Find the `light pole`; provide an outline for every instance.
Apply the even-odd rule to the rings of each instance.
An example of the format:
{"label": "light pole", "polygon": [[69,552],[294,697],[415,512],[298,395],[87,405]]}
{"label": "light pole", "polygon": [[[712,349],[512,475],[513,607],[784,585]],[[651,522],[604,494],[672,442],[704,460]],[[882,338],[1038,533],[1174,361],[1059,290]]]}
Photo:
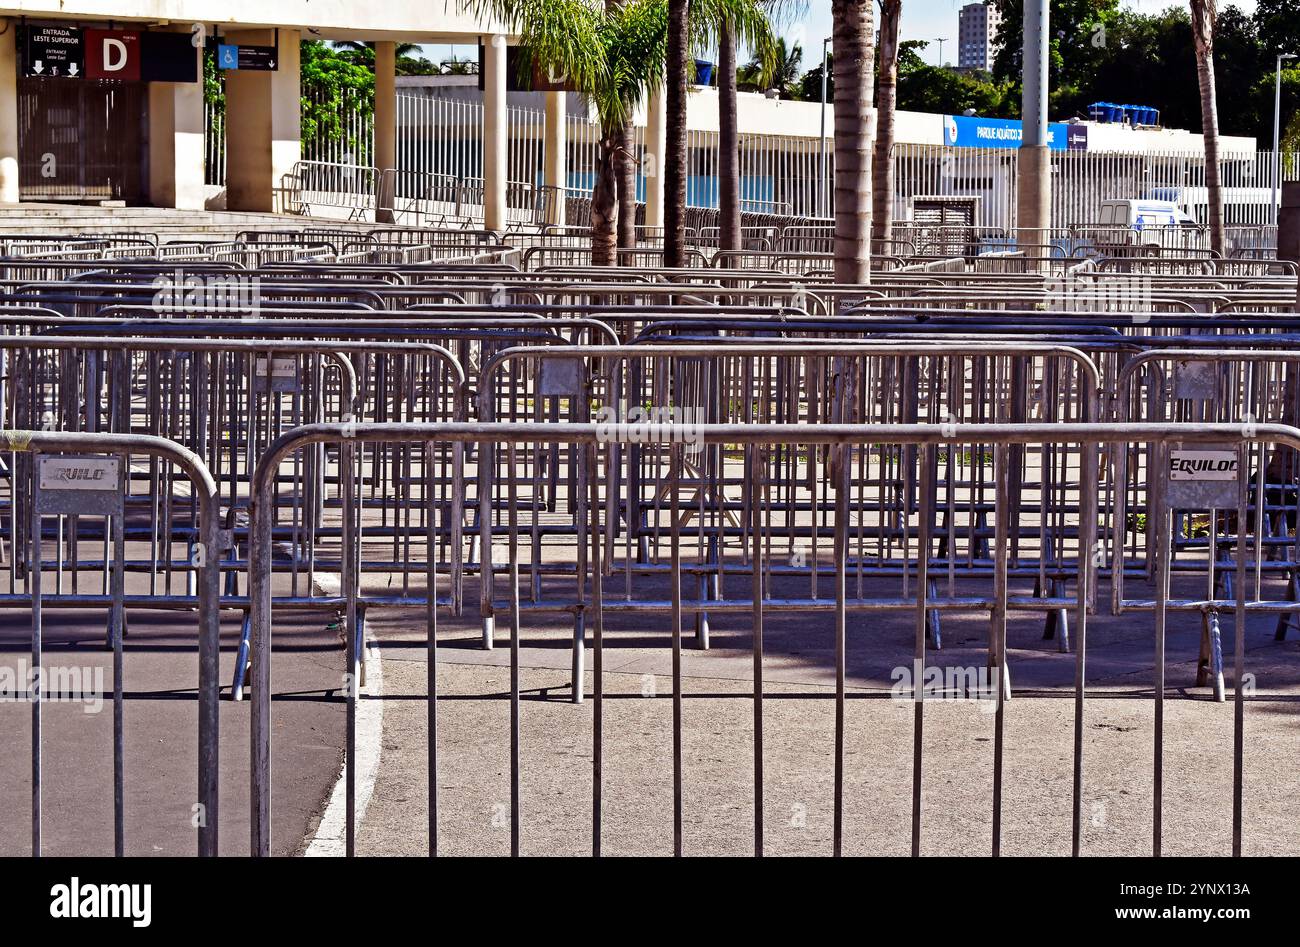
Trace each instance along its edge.
{"label": "light pole", "polygon": [[820,165],[818,183],[817,208],[819,213],[830,210],[825,206],[827,165],[826,112],[828,85],[828,64],[829,54],[828,47],[832,39],[828,37],[823,39],[823,47],[821,95]]}
{"label": "light pole", "polygon": [[1272,195],[1273,225],[1278,225],[1279,207],[1278,200],[1281,169],[1280,138],[1281,65],[1284,60],[1292,60],[1297,58],[1296,54],[1278,54],[1276,58],[1275,83],[1275,100],[1273,142]]}
{"label": "light pole", "polygon": [[938,58],[938,62],[935,64],[939,67],[942,68],[944,64],[943,55],[943,44],[948,41],[948,38],[935,38],[935,42],[939,43]]}

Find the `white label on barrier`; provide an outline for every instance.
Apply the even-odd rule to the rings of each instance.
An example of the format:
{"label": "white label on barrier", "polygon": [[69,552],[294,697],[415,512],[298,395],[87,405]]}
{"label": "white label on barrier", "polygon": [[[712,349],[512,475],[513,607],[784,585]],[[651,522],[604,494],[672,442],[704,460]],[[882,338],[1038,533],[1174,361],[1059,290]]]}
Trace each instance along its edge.
{"label": "white label on barrier", "polygon": [[[271,377],[295,377],[297,370],[297,361],[294,356],[287,357],[272,357],[270,371]],[[257,376],[264,378],[267,374],[267,358],[263,356],[256,358],[254,371]]]}
{"label": "white label on barrier", "polygon": [[1173,449],[1170,453],[1169,480],[1179,482],[1236,481],[1238,474],[1239,458],[1236,450],[1199,450]]}
{"label": "white label on barrier", "polygon": [[120,457],[92,458],[54,457],[42,457],[39,469],[39,485],[41,490],[115,491],[119,489]]}

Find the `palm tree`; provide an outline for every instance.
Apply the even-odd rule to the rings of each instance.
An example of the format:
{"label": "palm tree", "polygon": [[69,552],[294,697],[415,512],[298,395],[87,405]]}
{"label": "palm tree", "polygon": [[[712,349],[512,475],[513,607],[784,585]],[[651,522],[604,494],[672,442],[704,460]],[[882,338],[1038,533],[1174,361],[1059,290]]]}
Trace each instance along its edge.
{"label": "palm tree", "polygon": [[[756,59],[764,73],[775,72],[777,44],[768,15],[783,6],[780,0],[714,0],[718,5],[716,24],[719,55],[718,71],[719,77],[719,247],[724,250],[740,250],[742,231],[736,56],[737,40],[741,40],[754,50]],[[700,40],[707,40],[707,22],[703,22]]]}
{"label": "palm tree", "polygon": [[740,250],[742,241],[742,229],[736,60],[736,37],[731,23],[724,19],[719,25],[718,60],[719,131],[718,186],[719,212],[719,249],[724,250]]}
{"label": "palm tree", "polygon": [[886,242],[892,238],[892,232],[895,180],[893,152],[895,139],[895,116],[897,97],[897,71],[902,0],[880,0],[879,59],[879,85],[877,91],[877,117],[875,150],[873,163],[872,236],[881,252],[888,252]]}
{"label": "palm tree", "polygon": [[531,61],[567,77],[573,87],[595,105],[601,128],[596,179],[591,201],[593,264],[612,265],[616,260],[618,208],[618,162],[623,159],[623,133],[643,98],[662,80],[665,66],[668,11],[666,0],[632,0],[608,7],[599,0],[471,0],[469,6],[479,17],[493,17],[518,36]]}
{"label": "palm tree", "polygon": [[1220,255],[1224,254],[1226,241],[1223,200],[1218,157],[1218,126],[1213,59],[1213,44],[1217,14],[1215,0],[1190,0],[1191,16],[1201,103],[1203,141],[1205,150],[1205,172],[1211,248]]}
{"label": "palm tree", "polygon": [[758,57],[753,58],[741,71],[741,82],[756,91],[764,92],[775,90],[784,98],[790,95],[801,74],[802,69],[803,47],[797,44],[791,48],[784,37],[776,38],[772,63],[765,63]]}
{"label": "palm tree", "polygon": [[[372,42],[350,41],[335,41],[331,44],[335,49],[356,51],[373,50],[376,45]],[[399,59],[407,57],[413,57],[421,51],[421,45],[413,43],[395,43],[395,58]]]}
{"label": "palm tree", "polygon": [[[783,0],[668,0],[671,20],[669,43],[668,84],[666,101],[667,153],[662,159],[665,178],[665,264],[678,267],[685,263],[685,212],[688,159],[686,143],[687,117],[688,59],[689,51],[707,49],[717,42],[721,59],[729,55],[730,65],[719,63],[719,112],[720,136],[719,200],[723,232],[739,236],[739,211],[738,142],[736,130],[735,63],[734,45],[727,44],[724,32],[735,42],[745,43],[761,60],[769,62],[775,43],[766,7],[782,5]],[[730,71],[732,91],[728,96],[724,77]],[[733,227],[726,223],[730,208],[734,208]],[[735,143],[729,149],[726,143],[729,138]],[[725,44],[731,52],[721,50]]]}
{"label": "palm tree", "polygon": [[665,106],[667,111],[666,134],[666,155],[657,156],[658,164],[657,172],[664,177],[664,264],[669,267],[685,266],[685,214],[688,160],[686,126],[688,76],[690,0],[669,0]]}
{"label": "palm tree", "polygon": [[870,265],[871,185],[871,144],[867,118],[871,103],[873,60],[873,23],[872,0],[837,0],[833,5],[833,52],[836,72],[834,97],[835,219],[835,278],[838,283],[857,284],[869,282]]}
{"label": "palm tree", "polygon": [[[635,127],[633,117],[630,113],[626,116],[613,160],[617,185],[617,248],[622,249],[633,249],[637,246],[636,229],[638,163],[635,154]],[[614,14],[624,6],[626,0],[605,0],[606,10]]]}

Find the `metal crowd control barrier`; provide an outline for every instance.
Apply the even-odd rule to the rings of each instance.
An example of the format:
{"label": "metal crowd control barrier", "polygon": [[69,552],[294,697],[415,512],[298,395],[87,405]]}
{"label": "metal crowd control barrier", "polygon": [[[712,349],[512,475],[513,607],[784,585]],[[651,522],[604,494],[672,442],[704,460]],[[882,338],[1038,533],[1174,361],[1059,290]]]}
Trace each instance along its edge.
{"label": "metal crowd control barrier", "polygon": [[[586,424],[487,424],[314,426],[288,432],[265,454],[254,476],[252,507],[251,611],[254,648],[269,659],[256,662],[251,728],[252,853],[269,855],[272,811],[270,706],[273,600],[270,582],[275,481],[282,462],[311,445],[335,444],[345,467],[365,444],[406,445],[425,458],[454,444],[501,448],[516,462],[521,451],[559,444],[575,452],[585,503],[578,517],[577,569],[582,593],[573,607],[590,616],[594,659],[591,829],[594,855],[602,852],[604,716],[604,617],[621,606],[606,590],[607,560],[602,485],[611,485],[610,469],[635,445],[657,447],[671,487],[662,527],[670,535],[671,565],[668,595],[662,601],[633,603],[632,611],[669,614],[672,634],[673,830],[675,854],[683,854],[682,616],[716,604],[683,597],[682,458],[690,444],[720,449],[751,486],[753,499],[740,513],[742,543],[733,555],[747,568],[751,599],[729,603],[733,611],[750,616],[753,662],[753,853],[764,852],[764,620],[767,615],[808,604],[784,594],[769,529],[775,518],[773,473],[791,453],[825,451],[835,474],[823,525],[831,536],[833,592],[816,605],[834,614],[835,680],[833,851],[839,855],[843,846],[846,670],[850,618],[875,606],[850,597],[851,539],[856,519],[878,509],[876,497],[854,492],[850,474],[856,464],[879,465],[909,454],[924,503],[904,529],[917,580],[899,605],[914,612],[914,667],[925,668],[929,614],[935,607],[959,607],[988,612],[994,719],[991,848],[1001,852],[1007,708],[1007,620],[1009,611],[1038,607],[1038,601],[1012,592],[1012,450],[1070,444],[1079,449],[1078,530],[1069,552],[1077,560],[1077,594],[1060,604],[1074,610],[1076,631],[1072,777],[1072,852],[1082,854],[1089,606],[1096,589],[1100,451],[1154,444],[1169,487],[1156,491],[1152,518],[1159,526],[1162,560],[1154,607],[1153,853],[1161,854],[1164,764],[1165,644],[1171,607],[1167,572],[1170,507],[1188,502],[1173,495],[1180,489],[1234,492],[1231,505],[1201,492],[1194,504],[1235,508],[1238,524],[1248,523],[1249,493],[1245,459],[1265,443],[1300,450],[1300,429],[1264,424],[1247,433],[1240,425],[1084,423],[945,425],[764,424],[664,425],[645,430]],[[935,478],[944,452],[990,448],[995,493],[992,592],[939,606],[924,595],[943,492]],[[511,851],[520,853],[520,717],[519,656],[522,549],[535,525],[529,497],[516,491],[513,479],[508,494],[508,600],[511,652],[510,725]],[[1250,541],[1245,528],[1236,533],[1234,594],[1209,605],[1233,612],[1235,618],[1232,829],[1234,854],[1241,854],[1244,753],[1245,630]],[[429,668],[429,853],[438,853],[438,693],[433,685],[437,656],[437,559],[426,555],[424,605]],[[923,826],[922,785],[926,692],[916,681],[906,696],[913,702],[912,855],[920,853]],[[346,851],[355,852],[355,735],[358,639],[348,636]],[[358,607],[355,552],[358,518],[352,477],[343,477],[343,596],[350,619]],[[1235,480],[1222,480],[1197,464],[1190,479],[1182,479],[1178,458],[1208,450],[1221,444],[1238,459]],[[438,526],[431,515],[424,525],[427,549],[433,549]],[[424,481],[433,468],[412,472],[412,483]]]}
{"label": "metal crowd control barrier", "polygon": [[[541,419],[587,422],[599,417],[613,426],[673,423],[958,423],[1043,420],[1083,422],[1098,419],[1099,375],[1087,355],[1067,346],[999,344],[740,343],[718,344],[696,341],[662,345],[505,349],[484,366],[478,388],[478,417],[482,421]],[[1033,575],[1040,597],[1056,599],[1073,573],[1063,552],[1077,459],[1048,449],[1037,456],[1013,450],[1012,501],[1039,517],[1039,527],[1018,526],[1012,535],[1013,575]],[[950,598],[959,576],[991,574],[988,519],[995,485],[981,463],[950,456],[936,478],[950,493],[928,595],[939,600],[938,577],[946,571]],[[723,548],[741,532],[736,520],[753,499],[745,482],[728,476],[724,455],[715,450],[690,457],[685,481],[696,491],[693,573],[701,599],[714,598],[725,611]],[[613,561],[618,532],[624,544],[623,597],[629,606],[642,597],[633,587],[633,576],[663,574],[662,530],[655,524],[666,489],[662,470],[636,446],[629,448],[626,497],[621,506],[607,499],[606,562]],[[887,577],[900,578],[904,597],[912,573],[898,525],[919,503],[909,455],[869,476],[864,467],[849,477],[855,490],[870,491],[890,517],[854,535],[854,577],[860,599],[867,583]],[[544,498],[546,509],[581,516],[583,472],[552,450],[549,456],[481,459],[478,469],[479,550],[489,548],[504,516],[494,480]],[[825,507],[837,474],[828,460],[811,456],[772,475],[783,490],[784,523],[770,526],[768,535],[786,542],[791,560],[780,573],[808,577],[813,600],[826,566],[818,528],[798,520]],[[541,560],[548,540],[580,533],[578,522],[555,519],[535,528],[529,573],[531,610],[571,611],[572,598],[550,599],[543,592],[544,576],[553,569]],[[495,618],[493,569],[484,555],[479,587],[484,647],[493,646]],[[1063,612],[1050,610],[1044,632],[1068,651],[1068,622]],[[575,611],[573,680],[583,677],[583,616]],[[695,614],[697,646],[709,648],[709,613]],[[936,648],[940,645],[939,611],[933,612],[930,633]],[[894,590],[870,596],[884,609]],[[609,486],[621,490],[618,459]],[[504,383],[495,376],[504,368],[512,369]]]}
{"label": "metal crowd control barrier", "polygon": [[[43,666],[42,617],[44,608],[108,608],[108,637],[113,651],[113,777],[115,856],[125,855],[125,729],[123,640],[126,608],[196,609],[198,668],[197,801],[202,810],[197,829],[198,855],[216,856],[218,839],[219,559],[228,537],[219,529],[219,501],[215,483],[201,459],[172,440],[147,435],[0,430],[0,450],[9,454],[10,515],[19,496],[28,500],[25,527],[10,533],[9,592],[0,596],[0,607],[30,609],[33,692],[31,696],[32,855],[42,854],[42,709],[46,696],[40,687]],[[126,591],[127,517],[142,503],[158,503],[158,494],[142,495],[131,491],[131,458],[142,456],[181,472],[190,487],[182,502],[192,510],[191,520],[202,554],[195,558],[196,586],[190,595],[139,595]],[[103,591],[99,594],[63,591],[63,567],[69,556],[74,563],[83,537],[113,545],[103,564]],[[50,541],[45,522],[56,517],[54,541],[58,553],[55,590],[46,589],[44,551]],[[20,573],[23,592],[14,589]],[[85,528],[99,520],[96,530]]]}
{"label": "metal crowd control barrier", "polygon": [[[1154,447],[1141,454],[1125,451],[1114,458],[1119,509],[1114,524],[1114,550],[1125,566],[1114,570],[1113,607],[1116,612],[1151,609],[1151,601],[1126,597],[1126,574],[1152,579],[1158,572],[1165,587],[1177,579],[1182,594],[1168,603],[1168,608],[1201,613],[1202,644],[1197,684],[1213,684],[1218,700],[1225,696],[1218,599],[1231,596],[1234,578],[1233,551],[1244,524],[1232,516],[1236,498],[1228,491],[1198,493],[1172,489],[1172,500],[1155,494],[1167,483],[1151,474],[1167,462]],[[1268,423],[1295,425],[1300,416],[1300,354],[1295,351],[1188,351],[1155,349],[1133,357],[1121,370],[1114,399],[1117,421],[1184,421],[1202,424],[1232,424],[1247,431]],[[1300,486],[1300,461],[1291,449],[1279,446],[1267,457],[1261,447],[1240,458],[1240,471],[1253,470],[1247,510],[1254,534],[1247,609],[1277,615],[1276,638],[1282,641],[1300,613],[1300,538],[1293,536]],[[1152,509],[1189,500],[1197,501],[1188,510],[1175,505],[1171,531],[1152,534]],[[1235,462],[1231,447],[1220,446],[1186,458],[1186,465]],[[1282,577],[1283,589],[1269,588],[1267,580]],[[1270,590],[1278,599],[1264,598]]]}

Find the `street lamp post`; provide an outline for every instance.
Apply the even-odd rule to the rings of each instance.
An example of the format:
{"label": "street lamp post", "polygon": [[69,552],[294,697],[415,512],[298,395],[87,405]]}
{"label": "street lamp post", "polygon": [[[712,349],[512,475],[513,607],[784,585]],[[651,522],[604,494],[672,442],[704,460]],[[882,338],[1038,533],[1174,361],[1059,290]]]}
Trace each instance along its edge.
{"label": "street lamp post", "polygon": [[823,39],[823,47],[821,95],[820,167],[819,171],[817,204],[818,212],[829,216],[829,209],[826,204],[827,152],[826,121],[826,112],[828,85],[828,47],[832,39],[828,37]]}
{"label": "street lamp post", "polygon": [[935,38],[935,42],[939,43],[938,56],[938,61],[936,65],[941,68],[944,66],[943,51],[943,44],[948,41],[948,38]]}
{"label": "street lamp post", "polygon": [[1281,68],[1283,60],[1292,60],[1297,58],[1296,54],[1278,54],[1276,58],[1275,81],[1275,98],[1273,144],[1273,165],[1271,179],[1273,222],[1274,226],[1278,225],[1279,209],[1278,197],[1281,171],[1280,137]]}

